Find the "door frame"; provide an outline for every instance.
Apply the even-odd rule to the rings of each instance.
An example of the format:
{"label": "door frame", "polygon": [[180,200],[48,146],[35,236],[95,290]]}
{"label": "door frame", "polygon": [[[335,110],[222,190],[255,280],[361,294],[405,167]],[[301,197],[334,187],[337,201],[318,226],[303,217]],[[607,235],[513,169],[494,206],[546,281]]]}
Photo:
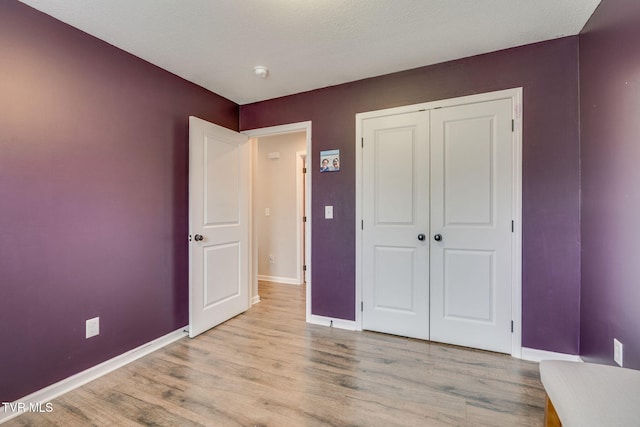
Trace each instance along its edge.
{"label": "door frame", "polygon": [[[306,174],[311,172],[306,166],[307,162],[307,151],[296,151],[296,216],[297,234],[296,251],[298,259],[297,264],[297,279],[300,285],[307,283],[308,279],[308,272],[303,268],[306,264],[306,247],[305,242],[308,234],[304,220],[307,211],[306,206],[306,199],[308,198],[307,189],[305,185],[306,179]],[[304,168],[306,172],[301,172]]]}
{"label": "door frame", "polygon": [[511,310],[513,325],[511,356],[521,358],[522,352],[522,131],[523,89],[520,87],[503,90],[428,102],[361,113],[356,113],[356,163],[355,167],[356,183],[356,231],[355,235],[356,259],[356,318],[355,322],[357,330],[362,330],[362,297],[363,293],[362,272],[362,230],[361,221],[363,216],[362,205],[362,148],[363,140],[362,121],[367,119],[402,114],[422,110],[428,110],[503,99],[510,99],[512,103],[513,130],[512,135],[513,144],[512,189],[512,209],[514,225],[514,231],[512,235],[512,254],[511,258],[512,270]]}
{"label": "door frame", "polygon": [[[311,213],[311,201],[312,197],[311,188],[311,169],[309,164],[311,149],[311,121],[301,122],[247,130],[239,132],[250,138],[252,179],[250,185],[250,192],[251,204],[253,199],[256,160],[258,139],[261,137],[288,134],[288,133],[305,132],[306,138],[306,153],[305,166],[307,170],[305,191],[306,195],[305,202],[305,208],[307,212],[307,221],[304,229],[307,237],[305,241],[305,248],[307,259],[311,260],[311,224],[312,220]],[[252,248],[250,254],[250,278],[252,293],[252,303],[254,304],[260,301],[258,291],[258,277],[257,234],[255,228],[255,219],[253,215],[253,205],[250,209],[251,217],[250,237]],[[311,315],[311,261],[307,265],[307,273],[308,277],[306,291],[306,318],[308,323]],[[303,226],[302,215],[298,215],[297,221],[297,246],[302,240],[301,231]],[[300,260],[302,251],[301,249],[297,251],[297,264],[299,267],[304,260]],[[297,160],[300,157],[296,153]]]}

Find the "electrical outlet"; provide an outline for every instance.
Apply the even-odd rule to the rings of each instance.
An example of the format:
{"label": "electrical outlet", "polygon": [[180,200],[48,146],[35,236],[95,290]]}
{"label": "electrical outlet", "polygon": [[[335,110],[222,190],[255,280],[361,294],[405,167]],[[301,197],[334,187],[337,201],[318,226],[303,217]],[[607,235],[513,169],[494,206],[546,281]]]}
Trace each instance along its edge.
{"label": "electrical outlet", "polygon": [[86,320],[86,337],[87,339],[92,337],[95,336],[99,335],[99,317],[97,317],[90,319]]}
{"label": "electrical outlet", "polygon": [[623,365],[623,345],[621,342],[614,338],[614,360],[618,365],[622,367]]}

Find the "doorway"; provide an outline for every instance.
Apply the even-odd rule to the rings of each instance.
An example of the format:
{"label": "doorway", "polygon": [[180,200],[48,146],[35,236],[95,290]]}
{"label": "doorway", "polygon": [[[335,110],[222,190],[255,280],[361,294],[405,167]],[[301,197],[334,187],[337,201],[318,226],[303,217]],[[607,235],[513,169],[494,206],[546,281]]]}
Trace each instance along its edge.
{"label": "doorway", "polygon": [[[307,308],[307,318],[310,313],[310,280],[311,264],[304,259],[310,259],[311,247],[311,216],[306,212],[310,212],[311,192],[311,175],[304,173],[308,168],[307,161],[311,143],[311,121],[251,130],[241,132],[250,138],[252,157],[252,247],[251,285],[252,291],[252,303],[260,302],[258,280],[266,280],[275,282],[300,285],[306,282]],[[281,191],[285,186],[290,188],[288,201],[283,199],[285,191]],[[274,179],[264,179],[267,173]]]}
{"label": "doorway", "polygon": [[356,116],[357,140],[356,193],[358,226],[356,247],[357,313],[356,322],[365,329],[520,355],[521,267],[521,120],[517,113],[521,110],[521,89],[509,90],[360,114]]}

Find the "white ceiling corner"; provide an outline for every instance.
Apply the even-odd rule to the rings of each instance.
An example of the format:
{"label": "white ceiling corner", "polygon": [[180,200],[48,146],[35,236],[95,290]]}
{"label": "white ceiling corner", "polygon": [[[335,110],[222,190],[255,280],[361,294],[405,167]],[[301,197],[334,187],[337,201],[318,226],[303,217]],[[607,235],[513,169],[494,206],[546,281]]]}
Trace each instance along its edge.
{"label": "white ceiling corner", "polygon": [[[249,103],[512,47],[578,34],[601,0],[260,0],[21,0],[22,2],[109,43],[242,105]],[[265,79],[258,78],[252,70],[257,64],[269,67],[269,76]]]}

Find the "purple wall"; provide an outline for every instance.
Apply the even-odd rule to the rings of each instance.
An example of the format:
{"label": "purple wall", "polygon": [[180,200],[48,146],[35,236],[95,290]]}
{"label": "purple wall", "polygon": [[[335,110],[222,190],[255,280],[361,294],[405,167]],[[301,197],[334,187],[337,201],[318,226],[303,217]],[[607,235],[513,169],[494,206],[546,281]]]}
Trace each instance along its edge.
{"label": "purple wall", "polygon": [[[341,173],[321,174],[313,167],[312,194],[313,233],[312,264],[312,313],[319,315],[353,320],[355,316],[355,113],[522,86],[524,91],[523,220],[523,346],[571,354],[578,354],[580,270],[578,63],[578,37],[570,37],[407,71],[239,107],[242,130],[312,120],[313,143],[312,164],[319,164],[319,150],[341,149]],[[328,221],[323,219],[323,205],[334,205],[334,220]]]}
{"label": "purple wall", "polygon": [[[193,114],[237,131],[239,108],[233,103],[12,0],[0,1],[0,402],[12,401],[188,324],[187,168],[188,116]],[[101,335],[85,340],[85,319],[100,315]]]}
{"label": "purple wall", "polygon": [[640,3],[636,0],[604,0],[580,35],[581,143],[582,195],[582,279],[581,302],[581,355],[588,361],[613,364],[613,339],[617,338],[624,344],[624,366],[640,369],[640,247],[640,114]]}
{"label": "purple wall", "polygon": [[[383,76],[241,107],[85,34],[13,0],[0,1],[0,335],[0,401],[14,400],[185,325],[188,317],[187,182],[188,115],[195,115],[232,129],[249,129],[308,120],[313,120],[313,164],[319,164],[319,150],[341,148],[342,172],[322,175],[313,167],[313,313],[334,318],[355,319],[355,113],[521,86],[524,87],[523,242],[523,344],[527,347],[574,354],[578,352],[580,311],[580,261],[578,81],[578,37],[570,37]],[[636,179],[634,137],[638,132],[640,57],[621,48],[639,40],[636,0],[604,1],[580,40],[582,82],[584,219],[582,353],[595,360],[609,361],[613,335],[624,341],[627,365],[639,366],[638,311],[631,309],[640,292],[631,280],[636,279],[634,230],[640,199],[626,184]],[[101,316],[101,336],[84,340],[84,320]],[[322,221],[323,205],[335,205],[334,221]],[[608,244],[601,245],[604,230]],[[626,25],[616,15],[627,16]]]}

